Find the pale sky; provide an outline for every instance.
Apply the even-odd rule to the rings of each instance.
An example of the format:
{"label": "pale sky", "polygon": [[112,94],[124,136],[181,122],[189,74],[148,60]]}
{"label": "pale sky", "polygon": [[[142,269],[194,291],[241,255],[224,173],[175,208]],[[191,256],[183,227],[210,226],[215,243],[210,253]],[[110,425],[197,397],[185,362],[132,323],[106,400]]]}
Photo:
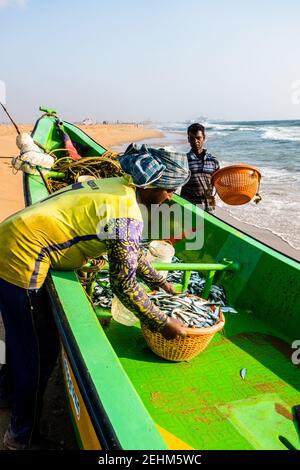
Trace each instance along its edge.
{"label": "pale sky", "polygon": [[[54,107],[64,119],[75,121],[90,117],[94,120],[114,120],[138,121],[148,119],[160,121],[175,121],[195,119],[199,116],[231,120],[300,119],[300,103],[292,102],[293,86],[300,88],[300,2],[296,0],[209,0],[0,0],[0,80],[6,83],[6,105],[18,122],[33,122],[39,116],[38,105]],[[0,122],[6,118],[0,113]]]}

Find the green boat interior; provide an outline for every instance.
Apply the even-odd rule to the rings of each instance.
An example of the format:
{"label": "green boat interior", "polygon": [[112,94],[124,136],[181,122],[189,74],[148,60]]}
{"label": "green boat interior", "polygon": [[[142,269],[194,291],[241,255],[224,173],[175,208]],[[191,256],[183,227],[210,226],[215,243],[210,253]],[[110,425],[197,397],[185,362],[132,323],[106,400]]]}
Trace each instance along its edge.
{"label": "green boat interior", "polygon": [[[277,274],[270,269],[269,274],[262,279],[246,278],[246,268],[244,272],[244,285],[240,283],[234,272],[222,272],[217,284],[226,286],[226,293],[230,298],[230,302],[237,310],[237,314],[230,313],[226,314],[225,330],[216,334],[207,349],[189,362],[171,363],[154,355],[148,348],[138,327],[127,327],[112,321],[105,331],[126,372],[155,422],[193,449],[282,449],[289,441],[292,447],[299,448],[299,436],[292,414],[292,408],[299,400],[300,383],[299,378],[299,368],[292,363],[292,353],[291,344],[293,337],[292,330],[287,325],[285,337],[282,327],[279,323],[277,305],[281,303],[282,313],[281,321],[285,323],[288,317],[284,299],[274,296],[269,306],[260,306],[256,299],[263,297],[262,284],[266,292],[268,282]],[[263,261],[257,257],[250,260],[247,255],[247,273],[255,273],[255,265]],[[181,260],[191,253],[184,251],[184,244],[179,243],[175,253]],[[225,247],[215,257],[234,255],[233,251]],[[213,262],[204,245],[202,263],[205,259],[208,265]],[[105,315],[103,309],[97,307],[98,315]],[[299,330],[299,323],[293,326]],[[243,261],[239,268],[243,270]]]}

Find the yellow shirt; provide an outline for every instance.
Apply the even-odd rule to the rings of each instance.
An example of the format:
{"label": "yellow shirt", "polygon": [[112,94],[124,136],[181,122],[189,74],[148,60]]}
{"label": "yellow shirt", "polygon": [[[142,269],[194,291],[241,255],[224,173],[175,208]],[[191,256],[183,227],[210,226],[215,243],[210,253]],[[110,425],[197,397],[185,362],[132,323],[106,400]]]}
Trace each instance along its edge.
{"label": "yellow shirt", "polygon": [[39,288],[43,283],[50,267],[59,270],[70,270],[79,268],[91,257],[98,257],[106,251],[104,239],[107,235],[105,227],[114,219],[123,218],[129,218],[142,222],[142,216],[136,198],[135,189],[131,182],[131,177],[123,177],[95,180],[84,183],[77,183],[61,190],[41,201],[18,212],[7,219],[0,224],[0,251],[1,255],[0,270],[0,277],[6,281],[23,288]]}

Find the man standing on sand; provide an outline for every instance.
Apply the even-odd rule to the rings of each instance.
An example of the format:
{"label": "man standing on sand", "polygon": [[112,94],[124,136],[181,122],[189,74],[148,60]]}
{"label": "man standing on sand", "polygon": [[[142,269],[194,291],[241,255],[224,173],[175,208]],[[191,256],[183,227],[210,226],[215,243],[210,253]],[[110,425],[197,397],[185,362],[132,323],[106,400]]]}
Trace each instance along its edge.
{"label": "man standing on sand", "polygon": [[194,204],[201,204],[203,209],[208,212],[212,212],[215,207],[215,200],[213,194],[213,188],[211,182],[211,177],[213,173],[219,169],[219,164],[216,158],[214,157],[203,148],[205,140],[205,130],[204,126],[198,123],[194,123],[188,127],[187,132],[188,136],[188,140],[191,146],[191,150],[187,154],[188,161],[191,174],[189,181],[182,187],[181,196]]}

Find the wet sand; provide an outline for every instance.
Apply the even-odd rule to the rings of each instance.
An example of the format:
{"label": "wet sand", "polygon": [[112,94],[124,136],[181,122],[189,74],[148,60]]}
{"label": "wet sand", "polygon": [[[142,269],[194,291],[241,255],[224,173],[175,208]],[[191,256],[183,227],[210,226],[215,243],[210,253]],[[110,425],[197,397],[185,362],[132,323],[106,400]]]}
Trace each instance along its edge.
{"label": "wet sand", "polygon": [[242,222],[229,215],[224,209],[217,207],[214,213],[215,216],[244,233],[252,237],[277,251],[285,255],[298,261],[300,261],[300,250],[295,249],[292,247],[278,236],[270,231],[265,229],[253,226],[253,225]]}

